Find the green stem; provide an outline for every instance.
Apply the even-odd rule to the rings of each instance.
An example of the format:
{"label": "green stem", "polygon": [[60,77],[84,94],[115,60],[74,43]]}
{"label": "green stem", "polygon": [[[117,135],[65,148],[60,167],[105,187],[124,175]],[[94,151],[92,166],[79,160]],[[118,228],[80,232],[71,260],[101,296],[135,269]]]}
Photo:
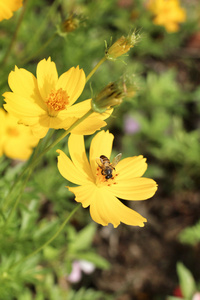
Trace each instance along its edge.
{"label": "green stem", "polygon": [[42,151],[39,155],[36,160],[31,163],[30,166],[31,168],[34,164],[38,163],[38,161],[42,158],[44,154],[48,152],[50,150],[56,145],[64,138],[78,125],[93,113],[93,111],[91,108],[88,112],[79,119],[72,124],[70,128],[67,129],[69,130],[67,130],[58,138],[50,145]]}
{"label": "green stem", "polygon": [[31,39],[30,42],[26,48],[25,53],[27,54],[31,52],[34,47],[34,46],[38,44],[38,41],[42,34],[47,30],[48,30],[47,25],[47,21],[50,17],[57,9],[59,5],[61,2],[61,0],[54,0],[49,9],[47,15],[46,13],[46,18],[44,18],[42,22],[41,22],[37,28],[38,29],[35,34]]}
{"label": "green stem", "polygon": [[23,62],[20,63],[25,64],[34,58],[38,56],[38,54],[42,52],[49,44],[55,37],[57,33],[54,33],[43,45],[40,49],[33,54],[27,58],[21,61]]}
{"label": "green stem", "polygon": [[[13,207],[6,221],[5,227],[6,226],[16,208],[19,203],[21,197],[27,182],[35,166],[35,164],[39,162],[40,160],[44,155],[46,153],[56,145],[65,137],[69,134],[72,129],[73,129],[93,113],[93,110],[91,109],[84,115],[79,119],[67,130],[58,138],[50,145],[46,148],[39,154],[37,158],[36,159],[36,155],[34,155],[33,159],[23,171],[21,175],[19,176],[21,180],[23,174],[28,170],[29,170],[29,172],[20,190],[20,193],[18,197],[17,197]],[[15,185],[16,187],[16,183],[14,183],[14,186],[12,187],[12,191]],[[35,151],[36,153],[38,152],[36,151]],[[18,179],[17,182],[19,181]]]}
{"label": "green stem", "polygon": [[31,175],[32,171],[32,169],[30,168],[25,180],[24,181],[22,186],[21,187],[20,192],[8,216],[4,224],[3,230],[5,230],[6,227],[12,217],[14,212],[16,209],[18,205],[20,200],[25,188],[28,181]]}
{"label": "green stem", "polygon": [[102,63],[106,61],[106,57],[104,56],[93,69],[86,78],[86,83],[88,81],[100,66]]}
{"label": "green stem", "polygon": [[60,233],[71,218],[80,207],[81,205],[81,203],[79,203],[67,217],[56,232],[51,238],[38,248],[32,252],[31,253],[20,260],[13,265],[12,265],[11,269],[24,261],[35,255],[39,252],[45,247],[53,241]]}
{"label": "green stem", "polygon": [[8,48],[5,54],[3,60],[2,58],[1,66],[3,67],[6,63],[12,49],[15,41],[17,37],[19,30],[23,20],[24,16],[27,6],[27,4],[28,0],[26,0],[23,5],[21,14],[20,15],[15,31],[12,37],[12,39]]}
{"label": "green stem", "polygon": [[5,211],[10,202],[9,199],[10,196],[12,192],[18,183],[22,178],[28,169],[30,164],[35,158],[36,157],[40,147],[41,143],[42,140],[40,140],[37,146],[34,151],[33,155],[29,158],[29,160],[26,165],[26,166],[19,176],[17,176],[6,197],[4,200],[4,202],[2,206],[2,210]]}

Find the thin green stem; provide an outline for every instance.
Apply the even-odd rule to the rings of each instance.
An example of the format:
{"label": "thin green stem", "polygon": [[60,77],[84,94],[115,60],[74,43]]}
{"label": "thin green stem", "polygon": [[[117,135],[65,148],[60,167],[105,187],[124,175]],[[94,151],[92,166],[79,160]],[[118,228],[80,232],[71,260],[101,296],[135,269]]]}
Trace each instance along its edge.
{"label": "thin green stem", "polygon": [[32,171],[32,169],[30,168],[25,180],[24,181],[21,187],[20,192],[8,216],[4,224],[3,230],[5,230],[6,227],[13,215],[18,205],[20,200],[25,188],[28,181],[31,175]]}
{"label": "thin green stem", "polygon": [[40,54],[50,43],[55,37],[56,35],[56,33],[55,33],[41,46],[43,47],[40,47],[38,51],[37,51],[33,54],[27,58],[21,61],[23,62],[20,63],[25,64],[34,58],[38,56],[38,54]]}
{"label": "thin green stem", "polygon": [[21,180],[28,169],[31,162],[34,160],[38,153],[42,140],[40,140],[37,146],[34,151],[33,155],[30,158],[25,167],[19,176],[17,176],[6,197],[4,200],[4,202],[2,206],[2,210],[5,211],[9,204],[10,203],[9,198],[12,192],[20,180]]}
{"label": "thin green stem", "polygon": [[46,16],[37,28],[37,30],[31,40],[30,38],[30,43],[28,44],[26,48],[25,53],[26,54],[30,53],[34,47],[34,46],[38,44],[38,41],[42,34],[47,30],[48,30],[47,25],[47,21],[50,17],[57,9],[58,6],[61,2],[61,0],[54,0],[49,9],[46,15]]}
{"label": "thin green stem", "polygon": [[20,260],[13,265],[12,265],[11,269],[18,265],[24,261],[35,255],[39,252],[45,247],[53,241],[60,233],[64,228],[65,226],[71,218],[80,207],[81,205],[81,203],[79,203],[67,217],[56,232],[51,238],[38,248],[32,252],[31,253]]}
{"label": "thin green stem", "polygon": [[100,66],[102,63],[106,61],[106,57],[104,56],[93,69],[86,78],[86,83],[88,81]]}
{"label": "thin green stem", "polygon": [[26,0],[23,5],[21,14],[20,15],[15,31],[12,37],[12,39],[8,48],[5,54],[3,60],[2,58],[1,66],[4,66],[6,63],[12,49],[15,42],[21,25],[24,17],[27,6],[27,4],[28,0]]}
{"label": "thin green stem", "polygon": [[[29,171],[29,172],[20,190],[20,193],[18,197],[17,197],[13,207],[7,219],[5,226],[7,226],[6,225],[10,219],[18,205],[25,187],[32,172],[35,166],[40,160],[44,155],[46,153],[56,145],[65,137],[69,134],[72,129],[73,129],[89,116],[93,113],[93,110],[91,109],[84,115],[79,119],[67,130],[58,138],[50,145],[45,148],[38,156],[37,159],[35,154],[34,157],[30,163],[28,165],[22,172],[24,176],[24,174],[28,169]],[[20,178],[22,178],[22,175],[20,175]],[[16,186],[16,184],[13,185]]]}
{"label": "thin green stem", "polygon": [[93,111],[91,108],[88,112],[79,119],[73,123],[71,127],[67,130],[58,138],[50,145],[42,151],[39,155],[36,160],[31,163],[30,166],[31,167],[35,164],[39,162],[39,161],[44,155],[46,153],[50,150],[55,146],[64,138],[78,125],[93,113]]}

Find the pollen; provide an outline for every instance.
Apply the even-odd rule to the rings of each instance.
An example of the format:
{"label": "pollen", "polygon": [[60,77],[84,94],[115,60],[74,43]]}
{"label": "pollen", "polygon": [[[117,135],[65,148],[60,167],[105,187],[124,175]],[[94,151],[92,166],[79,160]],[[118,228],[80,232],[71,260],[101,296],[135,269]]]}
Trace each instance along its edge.
{"label": "pollen", "polygon": [[48,108],[49,116],[55,117],[56,115],[57,117],[58,112],[62,110],[66,109],[66,107],[69,103],[69,97],[66,91],[61,88],[57,90],[52,90],[48,96],[47,99],[46,103]]}
{"label": "pollen", "polygon": [[98,167],[97,169],[96,176],[96,184],[98,187],[107,186],[111,186],[112,184],[116,184],[115,176],[119,174],[115,174],[115,172],[113,169],[113,177],[109,179],[107,179],[106,180],[105,175],[102,175],[101,170],[102,169]]}

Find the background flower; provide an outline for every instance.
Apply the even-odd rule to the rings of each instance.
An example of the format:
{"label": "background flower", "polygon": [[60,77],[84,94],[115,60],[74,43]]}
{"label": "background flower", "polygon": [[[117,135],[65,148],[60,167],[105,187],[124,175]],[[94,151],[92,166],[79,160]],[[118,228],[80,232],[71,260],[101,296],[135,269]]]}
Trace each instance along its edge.
{"label": "background flower", "polygon": [[122,222],[128,224],[128,225],[143,226],[146,219],[139,214],[122,204],[117,198],[129,200],[144,200],[152,197],[157,189],[157,185],[154,180],[146,178],[141,178],[147,168],[146,159],[144,159],[142,155],[126,158],[120,161],[116,167],[116,171],[113,171],[113,178],[107,179],[102,175],[101,170],[96,161],[96,159],[102,155],[104,155],[110,158],[114,136],[108,132],[100,131],[92,140],[90,148],[90,163],[86,157],[83,136],[71,135],[68,142],[69,151],[72,161],[60,150],[56,150],[60,155],[58,158],[58,168],[62,176],[68,180],[80,186],[77,187],[68,187],[68,189],[74,193],[76,197],[75,199],[77,202],[81,202],[83,207],[87,207],[90,206],[90,213],[93,220],[98,223],[104,226],[111,222],[116,227]]}
{"label": "background flower", "polygon": [[148,3],[148,7],[150,11],[152,11],[155,16],[153,20],[154,24],[164,26],[168,32],[175,32],[179,30],[179,23],[185,22],[186,18],[186,13],[184,9],[180,7],[180,5],[179,0],[150,0]]}
{"label": "background flower", "polygon": [[37,144],[38,143],[38,139],[33,136],[31,132],[30,128],[26,127],[27,126],[17,124],[17,119],[4,111],[1,107],[0,110],[0,118],[1,122],[0,133],[0,156],[4,154],[8,157],[14,159],[27,160],[31,154],[33,149]]}
{"label": "background flower", "polygon": [[2,21],[4,19],[8,19],[12,17],[13,16],[13,12],[19,9],[22,5],[23,0],[0,0],[0,21]]}

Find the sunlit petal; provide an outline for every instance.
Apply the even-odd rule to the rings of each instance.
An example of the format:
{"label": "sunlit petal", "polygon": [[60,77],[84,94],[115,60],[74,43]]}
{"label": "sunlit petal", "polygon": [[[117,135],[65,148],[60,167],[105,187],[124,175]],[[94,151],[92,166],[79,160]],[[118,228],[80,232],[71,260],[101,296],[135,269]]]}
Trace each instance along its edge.
{"label": "sunlit petal", "polygon": [[49,56],[48,60],[44,59],[39,62],[37,66],[37,72],[36,70],[37,76],[38,87],[41,95],[45,103],[45,101],[52,90],[55,90],[58,79],[58,75],[55,63],[51,61],[51,59]]}
{"label": "sunlit petal", "polygon": [[68,70],[68,71],[64,73],[59,77],[58,82],[56,86],[57,89],[61,88],[66,91],[69,97],[69,104],[72,105],[78,98],[81,94],[83,90],[85,85],[86,79],[84,71],[77,66],[76,68],[73,67]]}
{"label": "sunlit petal", "polygon": [[132,180],[130,180],[127,176],[127,180],[119,180],[119,182],[117,177],[117,184],[114,184],[110,186],[110,191],[117,197],[127,200],[145,200],[153,196],[155,193],[157,189],[157,185],[155,181],[151,179],[147,178],[136,178]]}
{"label": "sunlit petal", "polygon": [[13,16],[13,12],[17,10],[22,6],[22,1],[24,0],[14,0],[16,1],[10,0],[1,0],[0,3],[0,21],[2,21],[4,19],[8,19],[12,17]]}
{"label": "sunlit petal", "polygon": [[8,82],[10,87],[13,92],[19,96],[21,96],[26,99],[27,99],[28,102],[32,102],[38,104],[41,108],[45,110],[46,106],[43,101],[39,92],[36,77],[30,72],[22,68],[18,69],[15,65],[15,70],[10,72],[8,79]]}
{"label": "sunlit petal", "polygon": [[94,184],[90,183],[91,184],[86,184],[82,186],[74,187],[68,187],[69,191],[73,192],[75,195],[75,201],[82,203],[82,206],[85,208],[89,206],[94,200],[95,199],[96,191],[97,187]]}
{"label": "sunlit petal", "polygon": [[74,183],[78,185],[82,185],[91,183],[78,169],[67,156],[64,152],[58,149],[56,152],[59,153],[58,160],[58,167],[59,171],[63,177],[69,181]]}
{"label": "sunlit petal", "polygon": [[100,132],[96,134],[94,138],[92,140],[90,148],[90,162],[92,170],[94,175],[96,174],[97,165],[96,160],[98,158],[102,155],[104,155],[110,158],[112,147],[114,136],[108,131],[100,131]]}
{"label": "sunlit petal", "polygon": [[144,226],[144,222],[146,222],[146,219],[141,216],[141,215],[129,208],[124,205],[111,193],[102,188],[96,193],[96,197],[95,198],[92,202],[90,206],[90,211],[92,219],[96,222],[104,226],[108,225],[109,223],[113,224],[114,227],[116,227],[122,222],[128,225],[138,226],[142,227]]}
{"label": "sunlit petal", "polygon": [[133,178],[142,176],[145,172],[147,168],[146,158],[142,158],[144,157],[141,155],[140,156],[136,156],[122,159],[118,164],[116,167],[116,170],[119,175],[118,174],[118,179],[121,180],[128,178],[131,179]]}
{"label": "sunlit petal", "polygon": [[30,117],[30,119],[33,117],[37,117],[45,113],[45,111],[39,106],[37,104],[27,100],[27,99],[17,94],[11,92],[7,92],[3,94],[7,103],[8,104],[4,104],[4,108],[8,111],[10,112],[12,110],[16,116],[22,119],[24,117]]}
{"label": "sunlit petal", "polygon": [[74,164],[77,168],[87,179],[92,181],[94,180],[90,165],[87,158],[85,150],[84,139],[82,135],[77,135],[71,134],[68,140],[68,146],[70,155],[72,160]]}

